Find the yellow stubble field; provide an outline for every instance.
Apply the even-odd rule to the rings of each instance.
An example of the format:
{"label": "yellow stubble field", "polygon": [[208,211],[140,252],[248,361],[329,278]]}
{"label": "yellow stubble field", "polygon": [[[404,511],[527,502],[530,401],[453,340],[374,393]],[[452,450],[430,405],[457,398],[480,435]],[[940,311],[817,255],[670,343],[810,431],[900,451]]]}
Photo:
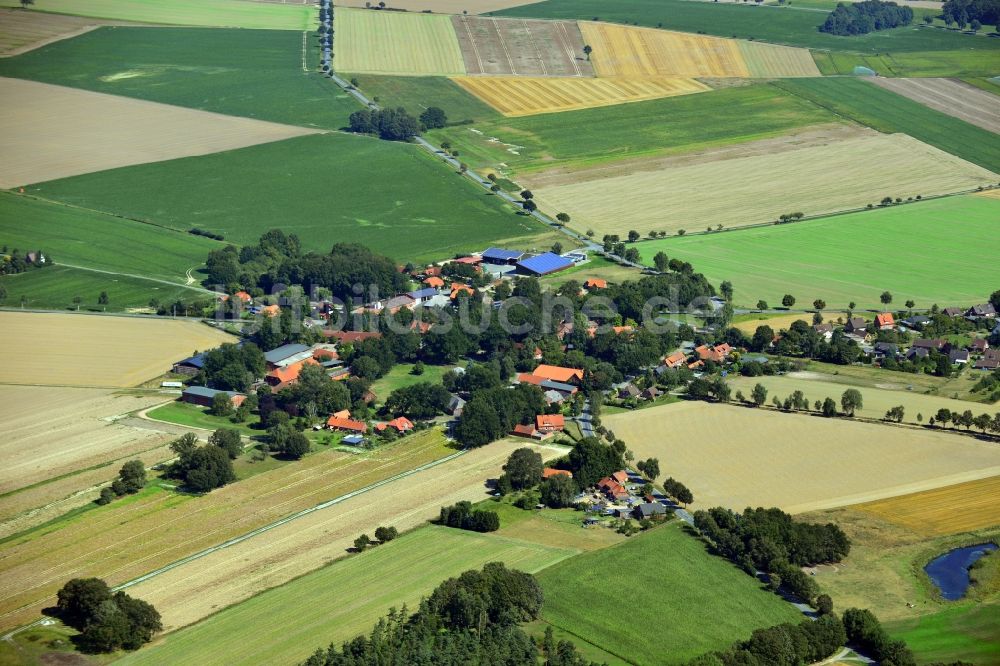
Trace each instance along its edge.
{"label": "yellow stubble field", "polygon": [[739,78],[816,76],[820,75],[808,50],[764,44],[686,33],[593,22],[579,22],[585,42],[593,48],[591,59],[598,77],[662,76]]}
{"label": "yellow stubble field", "polygon": [[649,77],[621,78],[495,77],[453,77],[453,81],[508,117],[524,116],[563,111],[584,109],[702,92],[710,90],[709,86],[690,78]]}
{"label": "yellow stubble field", "polygon": [[134,386],[168,371],[173,363],[189,356],[196,350],[203,351],[237,339],[232,336],[195,321],[74,314],[1,312],[0,327],[4,335],[4,344],[0,346],[0,384],[117,388]]}
{"label": "yellow stubble field", "polygon": [[793,514],[886,498],[994,476],[1000,473],[1000,446],[953,434],[740,407],[688,402],[607,416],[603,423],[628,445],[638,459],[659,458],[662,475],[675,477],[693,490],[696,509],[722,505],[739,511],[748,506],[776,506]]}
{"label": "yellow stubble field", "polygon": [[927,536],[942,536],[961,533],[1000,525],[1000,475],[988,478],[854,506],[852,509],[868,513]]}

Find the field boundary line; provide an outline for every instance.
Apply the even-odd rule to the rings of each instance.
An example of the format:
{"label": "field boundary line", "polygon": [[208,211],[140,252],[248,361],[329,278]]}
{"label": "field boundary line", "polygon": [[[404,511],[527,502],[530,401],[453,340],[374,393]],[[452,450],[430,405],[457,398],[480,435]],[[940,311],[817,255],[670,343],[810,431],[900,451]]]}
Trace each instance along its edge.
{"label": "field boundary line", "polygon": [[[168,572],[174,569],[240,543],[314,513],[374,490],[383,486],[454,460],[466,454],[469,450],[462,450],[457,452],[392,476],[369,485],[294,513],[238,536],[180,559],[134,579],[125,582],[112,588],[114,591],[123,590]],[[47,619],[44,618],[15,629],[2,636],[0,640],[9,640],[17,633],[39,625]],[[15,609],[11,612],[16,612],[20,609]]]}
{"label": "field boundary line", "polygon": [[230,547],[311,514],[320,511],[417,473],[428,470],[464,455],[467,451],[463,450],[407,471],[392,476],[365,487],[345,494],[314,506],[297,512],[254,530],[193,554],[139,577],[121,584],[112,589],[116,591],[125,589],[153,578],[183,565],[202,558],[210,554]]}

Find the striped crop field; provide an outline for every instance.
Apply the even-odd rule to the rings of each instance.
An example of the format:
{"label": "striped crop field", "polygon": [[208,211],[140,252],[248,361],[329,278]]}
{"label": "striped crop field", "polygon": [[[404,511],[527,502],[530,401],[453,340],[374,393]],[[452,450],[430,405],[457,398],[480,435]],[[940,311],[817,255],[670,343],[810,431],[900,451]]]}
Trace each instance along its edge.
{"label": "striped crop field", "polygon": [[814,76],[819,74],[808,50],[684,33],[582,21],[580,26],[584,41],[592,47],[591,59],[598,77],[662,76],[703,77],[738,77],[742,78]]}
{"label": "striped crop field", "polygon": [[739,40],[737,43],[751,77],[767,78],[772,77],[804,77],[819,76],[819,70],[810,52],[806,49]]}
{"label": "striped crop field", "polygon": [[465,89],[508,117],[525,116],[553,112],[584,109],[703,92],[711,89],[707,86],[691,78],[648,77],[623,79],[597,78],[509,77],[457,77],[452,79]]}
{"label": "striped crop field", "polygon": [[861,136],[825,145],[815,145],[775,153],[718,160],[707,154],[699,160],[646,171],[638,163],[631,172],[588,180],[586,169],[565,177],[564,183],[530,187],[543,210],[569,212],[576,228],[592,228],[598,233],[620,233],[633,229],[644,235],[648,230],[697,231],[722,225],[729,228],[771,222],[784,213],[800,212],[811,216],[862,208],[887,196],[903,198],[961,192],[996,183],[998,175],[902,134]]}
{"label": "striped crop field", "polygon": [[976,530],[1000,524],[1000,475],[988,478],[859,505],[853,508],[869,513],[927,536],[940,536]]}
{"label": "striped crop field", "polygon": [[444,76],[465,74],[466,70],[461,50],[450,17],[442,15],[429,15],[340,8],[336,14],[336,41],[334,47],[334,68],[343,72],[406,75],[435,75]]}

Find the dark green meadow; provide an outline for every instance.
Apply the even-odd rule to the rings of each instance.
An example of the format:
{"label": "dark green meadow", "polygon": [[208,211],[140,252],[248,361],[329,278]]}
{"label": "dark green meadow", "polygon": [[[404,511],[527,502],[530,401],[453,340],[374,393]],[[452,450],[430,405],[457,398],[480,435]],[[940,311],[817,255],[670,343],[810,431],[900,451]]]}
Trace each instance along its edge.
{"label": "dark green meadow", "polygon": [[370,99],[376,99],[380,105],[393,108],[401,106],[407,109],[413,115],[417,116],[430,106],[435,106],[445,111],[449,123],[458,123],[470,120],[478,121],[500,118],[500,114],[491,107],[463,89],[446,77],[385,76],[365,74],[344,74],[340,75],[349,80],[355,77],[358,81],[358,89]]}
{"label": "dark green meadow", "polygon": [[[777,136],[805,126],[840,121],[836,115],[806,100],[766,84],[758,84],[671,98],[576,111],[483,121],[472,125],[452,127],[430,133],[431,139],[439,143],[446,140],[460,150],[460,158],[476,168],[491,167],[503,161],[517,173],[557,167],[578,167],[621,159],[661,154],[689,153],[713,147]],[[492,137],[516,146],[517,156],[499,143],[489,141]]]}
{"label": "dark green meadow", "polygon": [[185,231],[195,226],[224,235],[227,242],[242,244],[253,242],[265,231],[276,227],[299,235],[306,249],[326,251],[336,242],[359,242],[402,262],[447,258],[459,252],[481,249],[500,240],[530,245],[537,235],[549,232],[539,223],[522,216],[416,147],[345,134],[325,134],[309,136],[210,155],[122,168],[43,183],[26,188],[30,194],[78,206],[105,211]]}
{"label": "dark green meadow", "polygon": [[346,126],[348,115],[361,107],[356,100],[316,72],[315,34],[307,34],[307,72],[303,71],[302,31],[189,28],[155,28],[105,27],[68,40],[60,41],[13,58],[0,59],[0,76],[28,79],[244,117],[334,130]]}
{"label": "dark green meadow", "polygon": [[704,543],[686,533],[685,527],[675,523],[638,535],[619,545],[580,555],[547,568],[537,575],[546,596],[540,617],[550,624],[591,643],[630,663],[644,665],[683,663],[705,652],[725,649],[735,641],[748,639],[754,629],[787,622],[798,623],[803,616],[777,595],[763,590],[760,583],[723,559],[707,554]]}

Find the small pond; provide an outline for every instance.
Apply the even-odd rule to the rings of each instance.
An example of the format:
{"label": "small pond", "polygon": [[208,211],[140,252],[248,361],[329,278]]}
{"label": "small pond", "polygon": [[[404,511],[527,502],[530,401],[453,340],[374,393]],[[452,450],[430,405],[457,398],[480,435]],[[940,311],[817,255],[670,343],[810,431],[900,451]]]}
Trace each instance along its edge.
{"label": "small pond", "polygon": [[957,600],[964,597],[970,584],[969,568],[988,552],[997,550],[998,546],[992,543],[987,543],[954,549],[934,559],[925,566],[924,570],[946,600]]}

